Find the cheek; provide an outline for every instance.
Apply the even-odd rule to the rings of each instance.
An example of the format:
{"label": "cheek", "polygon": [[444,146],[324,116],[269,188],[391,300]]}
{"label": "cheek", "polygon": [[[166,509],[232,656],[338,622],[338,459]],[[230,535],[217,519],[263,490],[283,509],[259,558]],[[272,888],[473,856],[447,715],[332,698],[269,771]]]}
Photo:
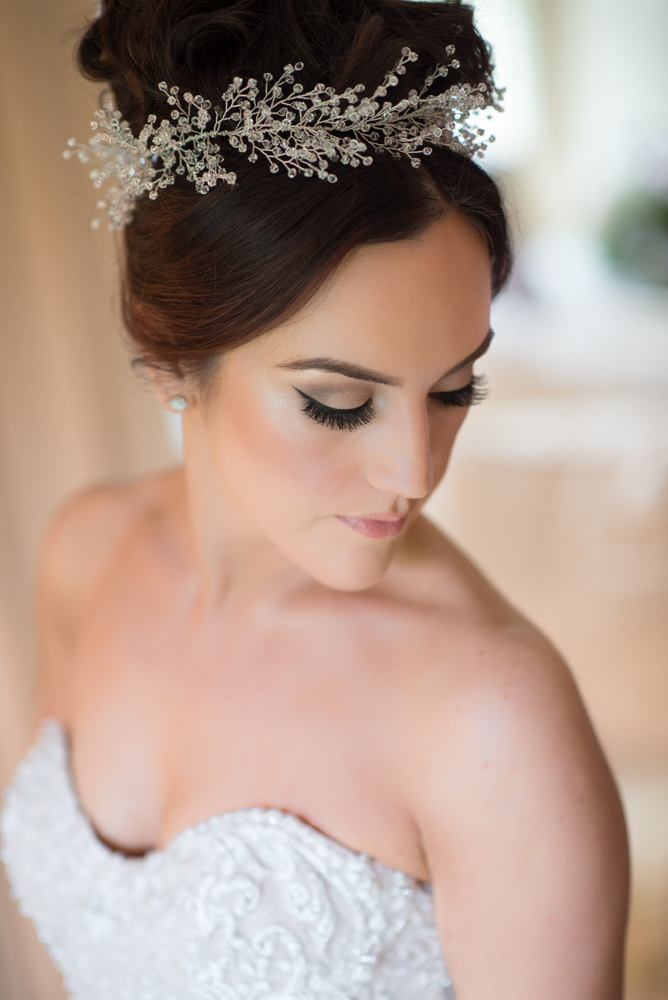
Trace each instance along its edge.
{"label": "cheek", "polygon": [[327,448],[318,427],[310,428],[300,411],[299,403],[269,393],[254,393],[238,385],[226,390],[213,426],[214,448],[218,462],[226,481],[240,500],[255,509],[270,503],[275,510],[277,500],[290,500],[289,512],[295,513],[331,504],[332,497],[355,472],[349,448]]}

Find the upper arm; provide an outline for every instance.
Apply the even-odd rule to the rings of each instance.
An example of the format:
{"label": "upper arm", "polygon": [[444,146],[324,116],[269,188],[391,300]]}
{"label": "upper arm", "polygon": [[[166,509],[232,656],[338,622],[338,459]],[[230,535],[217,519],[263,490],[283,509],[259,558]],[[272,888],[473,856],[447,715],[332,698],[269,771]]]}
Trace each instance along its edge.
{"label": "upper arm", "polygon": [[38,718],[49,716],[65,722],[67,718],[72,667],[77,640],[89,605],[113,558],[113,554],[130,521],[133,508],[127,489],[123,487],[109,487],[90,490],[71,499],[56,514],[49,525],[43,542],[37,577],[37,622],[39,657]]}
{"label": "upper arm", "polygon": [[456,689],[449,692],[445,713],[428,709],[415,811],[433,884],[439,929],[458,1000],[620,1000],[628,885],[627,846],[623,816],[615,786],[568,671],[553,651],[539,643],[511,642],[490,655],[490,667],[473,666]]}

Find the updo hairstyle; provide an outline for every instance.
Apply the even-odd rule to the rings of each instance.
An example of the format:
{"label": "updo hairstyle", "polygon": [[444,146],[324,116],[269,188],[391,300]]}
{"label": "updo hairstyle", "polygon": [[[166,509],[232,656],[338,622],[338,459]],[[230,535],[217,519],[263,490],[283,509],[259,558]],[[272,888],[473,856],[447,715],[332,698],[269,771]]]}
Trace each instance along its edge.
{"label": "updo hairstyle", "polygon": [[[497,186],[483,169],[465,156],[440,146],[415,169],[407,158],[375,153],[370,167],[331,164],[338,183],[271,172],[262,157],[254,164],[222,142],[225,165],[239,176],[235,187],[222,183],[202,197],[185,177],[160,192],[156,201],[139,198],[132,223],[124,230],[123,319],[139,355],[150,366],[205,383],[223,354],[289,319],[304,306],[343,259],[357,246],[413,238],[451,208],[461,212],[485,238],[489,249],[494,294],[508,277],[511,259],[506,220]],[[78,62],[85,77],[107,83],[123,116],[137,135],[151,113],[166,119],[169,109],[157,85],[163,81],[217,102],[234,76],[259,78],[267,71],[278,77],[286,63],[304,62],[299,81],[307,90],[321,82],[340,91],[361,83],[371,94],[408,46],[419,55],[390,93],[393,103],[421,86],[430,70],[446,60],[445,47],[454,43],[460,67],[438,83],[443,89],[457,83],[493,85],[489,49],[473,25],[473,9],[458,0],[419,3],[414,0],[105,0],[99,17],[87,28],[78,48]]]}

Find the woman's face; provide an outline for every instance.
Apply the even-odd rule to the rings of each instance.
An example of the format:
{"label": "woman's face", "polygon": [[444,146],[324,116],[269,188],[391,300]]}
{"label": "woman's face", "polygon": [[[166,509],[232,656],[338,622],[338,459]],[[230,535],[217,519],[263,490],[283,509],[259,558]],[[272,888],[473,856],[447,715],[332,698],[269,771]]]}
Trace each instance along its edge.
{"label": "woman's face", "polygon": [[207,405],[189,410],[185,420],[197,421],[206,437],[224,495],[251,534],[261,534],[307,573],[329,587],[353,592],[378,583],[412,520],[441,479],[472,394],[472,360],[489,344],[490,262],[483,238],[457,212],[450,212],[414,240],[361,247],[349,257],[313,302],[291,321],[226,355]]}

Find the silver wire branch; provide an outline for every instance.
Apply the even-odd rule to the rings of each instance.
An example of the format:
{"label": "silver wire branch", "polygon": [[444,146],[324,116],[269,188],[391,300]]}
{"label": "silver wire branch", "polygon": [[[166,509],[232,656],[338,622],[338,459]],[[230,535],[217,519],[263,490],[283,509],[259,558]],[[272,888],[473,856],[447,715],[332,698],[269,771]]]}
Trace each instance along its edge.
{"label": "silver wire branch", "polygon": [[[301,175],[337,182],[330,164],[338,162],[354,167],[369,166],[374,161],[370,152],[387,152],[394,156],[407,155],[415,168],[420,165],[419,157],[431,154],[434,145],[443,145],[469,156],[482,155],[494,136],[485,137],[484,129],[468,127],[468,116],[491,106],[500,111],[501,91],[467,84],[454,85],[438,95],[429,93],[435,82],[460,66],[456,59],[440,65],[426,78],[420,91],[414,90],[396,104],[384,99],[406,71],[406,63],[417,61],[418,55],[405,46],[400,59],[369,98],[360,96],[366,88],[361,84],[339,93],[321,83],[308,92],[294,79],[304,63],[288,64],[276,82],[270,73],[265,73],[263,87],[257,80],[235,77],[215,108],[210,101],[161,82],[158,86],[173,109],[169,118],[158,121],[152,114],[137,137],[112,103],[95,112],[94,135],[86,145],[70,138],[64,157],[76,157],[83,163],[98,162],[90,174],[96,189],[113,177],[116,181],[96,206],[109,212],[109,229],[121,229],[132,219],[135,202],[144,192],[153,200],[181,174],[194,183],[198,193],[206,194],[221,181],[234,186],[238,175],[226,168],[219,139],[253,162],[264,156],[273,174],[283,167],[291,178]],[[455,46],[446,47],[446,56],[454,56]]]}

